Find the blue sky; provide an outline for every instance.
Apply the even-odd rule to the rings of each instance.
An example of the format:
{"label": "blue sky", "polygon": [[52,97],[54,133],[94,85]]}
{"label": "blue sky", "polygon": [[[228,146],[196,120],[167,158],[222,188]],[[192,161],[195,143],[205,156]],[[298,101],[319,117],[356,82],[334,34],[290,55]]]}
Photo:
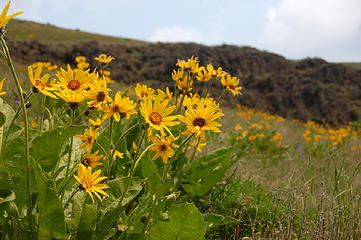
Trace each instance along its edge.
{"label": "blue sky", "polygon": [[[288,58],[297,59],[308,57],[320,57],[330,61],[361,61],[361,0],[182,0],[177,1],[169,0],[27,0],[12,0],[11,12],[22,10],[26,12],[20,18],[46,23],[50,23],[62,27],[123,37],[152,41],[179,42],[184,41],[216,45],[225,43],[243,46],[250,46],[280,54]],[[1,4],[5,4],[5,0],[0,0]]]}

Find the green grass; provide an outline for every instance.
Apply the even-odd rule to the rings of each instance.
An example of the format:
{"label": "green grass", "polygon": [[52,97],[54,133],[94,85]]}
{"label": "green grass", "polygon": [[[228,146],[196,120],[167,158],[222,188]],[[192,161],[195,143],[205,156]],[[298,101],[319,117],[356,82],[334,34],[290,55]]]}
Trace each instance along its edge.
{"label": "green grass", "polygon": [[124,38],[109,36],[98,34],[85,32],[80,30],[73,30],[61,28],[55,26],[50,24],[42,24],[30,21],[18,20],[12,20],[8,25],[7,30],[6,37],[10,39],[25,41],[29,41],[36,40],[41,42],[50,44],[55,43],[72,43],[82,41],[98,41],[104,44],[124,44],[128,45],[147,44],[147,42],[136,40]]}

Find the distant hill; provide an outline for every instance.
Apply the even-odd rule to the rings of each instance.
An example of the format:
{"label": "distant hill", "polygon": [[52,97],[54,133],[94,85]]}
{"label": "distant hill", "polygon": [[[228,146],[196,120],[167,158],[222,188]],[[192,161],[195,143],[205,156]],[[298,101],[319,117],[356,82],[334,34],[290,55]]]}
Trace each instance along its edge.
{"label": "distant hill", "polygon": [[[35,61],[50,61],[60,64],[74,61],[74,56],[83,55],[90,59],[101,53],[106,53],[115,57],[116,61],[112,64],[113,78],[124,83],[146,82],[152,86],[171,85],[170,74],[178,58],[188,58],[193,55],[198,56],[203,64],[211,62],[215,66],[222,66],[223,69],[240,78],[244,89],[244,95],[235,100],[229,97],[226,101],[231,104],[240,103],[267,112],[305,121],[310,120],[329,123],[335,125],[361,120],[361,76],[360,63],[345,63],[341,64],[329,63],[321,59],[307,59],[296,61],[291,61],[281,56],[253,48],[225,45],[212,47],[191,43],[150,43],[134,40],[112,37],[72,30],[66,30],[52,26],[18,20],[12,22],[6,35],[9,40],[14,57],[17,62],[23,64],[29,64]],[[218,94],[221,90],[215,81],[212,88],[213,94]]]}

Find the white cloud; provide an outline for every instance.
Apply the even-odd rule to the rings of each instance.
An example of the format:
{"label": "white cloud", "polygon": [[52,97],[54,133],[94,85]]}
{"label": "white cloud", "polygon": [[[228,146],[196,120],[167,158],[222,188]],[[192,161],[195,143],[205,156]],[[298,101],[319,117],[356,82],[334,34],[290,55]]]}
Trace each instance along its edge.
{"label": "white cloud", "polygon": [[258,46],[293,58],[300,58],[310,56],[320,56],[332,61],[341,61],[360,60],[361,52],[361,48],[359,44],[361,39],[361,0],[281,0],[280,4],[269,8],[266,17],[267,22],[261,39]]}
{"label": "white cloud", "polygon": [[195,42],[200,43],[205,42],[204,38],[197,31],[179,26],[171,26],[173,27],[169,27],[159,28],[153,31],[148,39],[150,41],[155,42],[159,41],[160,42]]}

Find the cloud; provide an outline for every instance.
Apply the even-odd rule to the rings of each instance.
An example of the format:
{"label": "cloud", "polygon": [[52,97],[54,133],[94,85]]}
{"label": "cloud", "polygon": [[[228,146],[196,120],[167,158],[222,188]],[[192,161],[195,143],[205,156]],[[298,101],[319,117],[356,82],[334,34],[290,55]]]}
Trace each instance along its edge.
{"label": "cloud", "polygon": [[173,26],[169,27],[165,27],[156,29],[153,31],[148,39],[150,41],[155,42],[159,41],[160,42],[194,42],[201,43],[205,42],[205,40],[201,35],[201,34],[194,30],[190,29],[180,26]]}
{"label": "cloud", "polygon": [[267,21],[261,38],[258,44],[259,47],[279,53],[291,58],[301,58],[309,56],[320,56],[332,61],[345,61],[360,60],[361,50],[360,44],[361,36],[361,0],[281,0],[278,6],[273,6],[268,9],[266,16]]}

